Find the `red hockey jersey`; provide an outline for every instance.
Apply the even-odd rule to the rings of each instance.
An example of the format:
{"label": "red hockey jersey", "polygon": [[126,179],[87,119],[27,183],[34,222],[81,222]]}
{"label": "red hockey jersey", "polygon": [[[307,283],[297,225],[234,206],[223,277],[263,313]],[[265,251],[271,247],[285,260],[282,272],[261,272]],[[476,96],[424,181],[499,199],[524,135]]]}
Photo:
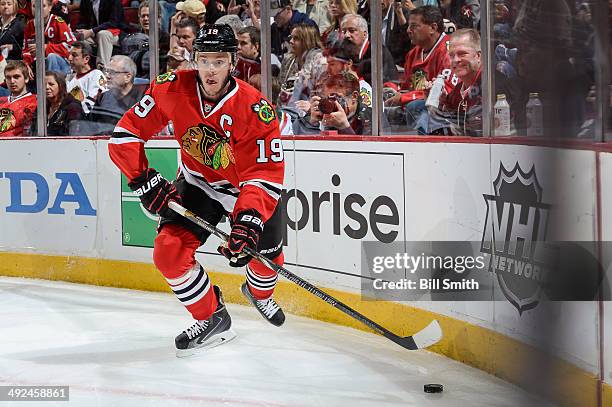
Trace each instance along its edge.
{"label": "red hockey jersey", "polygon": [[[432,81],[439,75],[443,73],[450,78],[451,74],[450,65],[450,58],[447,51],[448,43],[448,36],[443,32],[432,49],[428,52],[419,46],[414,46],[406,56],[404,68],[404,80],[401,85],[401,90],[410,92],[402,94],[402,105],[416,99],[424,99],[428,93],[425,88],[425,81]],[[446,80],[447,92],[451,93],[452,87]]]}
{"label": "red hockey jersey", "polygon": [[[50,53],[54,53],[62,57],[67,58],[69,54],[70,46],[76,39],[67,23],[60,17],[50,14],[45,27],[45,56],[49,55]],[[27,24],[24,31],[24,36],[23,59],[26,64],[32,64],[36,56],[28,51],[28,44],[35,40],[35,30],[34,21],[30,20]]]}
{"label": "red hockey jersey", "polygon": [[21,96],[17,97],[8,96],[0,98],[0,137],[8,137],[31,136],[24,130],[32,125],[32,120],[35,120],[35,114],[37,106],[36,96],[29,92]]}
{"label": "red hockey jersey", "polygon": [[254,60],[238,56],[237,60],[236,67],[232,75],[236,78],[246,81],[253,75],[260,73],[261,65],[260,60]]}
{"label": "red hockey jersey", "polygon": [[224,97],[215,104],[210,104],[204,100],[199,89],[200,81],[196,70],[183,70],[160,75],[151,85],[139,103],[129,110],[118,123],[109,144],[110,158],[130,180],[142,173],[149,166],[144,151],[144,144],[172,120],[175,136],[181,148],[181,159],[179,170],[187,182],[202,189],[208,196],[220,202],[228,212],[256,209],[265,221],[271,217],[280,196],[284,175],[284,158],[277,117],[273,107],[257,90],[241,80],[230,78],[230,87]]}

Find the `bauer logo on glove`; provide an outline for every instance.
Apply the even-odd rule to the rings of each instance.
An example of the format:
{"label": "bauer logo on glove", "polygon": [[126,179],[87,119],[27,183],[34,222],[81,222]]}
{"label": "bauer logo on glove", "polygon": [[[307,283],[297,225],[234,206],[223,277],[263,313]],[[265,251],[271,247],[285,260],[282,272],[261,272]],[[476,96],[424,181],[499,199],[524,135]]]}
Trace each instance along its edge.
{"label": "bauer logo on glove", "polygon": [[241,212],[237,214],[232,222],[232,227],[229,238],[227,243],[218,247],[218,252],[230,260],[230,266],[235,267],[242,267],[250,262],[251,256],[243,252],[247,247],[256,252],[260,236],[263,231],[264,225],[260,213],[253,209],[249,209]]}
{"label": "bauer logo on glove", "polygon": [[159,215],[163,217],[168,217],[172,212],[168,207],[169,200],[173,200],[181,204],[181,198],[175,186],[167,180],[153,168],[148,168],[141,174],[133,179],[128,185],[140,199],[145,209],[151,213]]}

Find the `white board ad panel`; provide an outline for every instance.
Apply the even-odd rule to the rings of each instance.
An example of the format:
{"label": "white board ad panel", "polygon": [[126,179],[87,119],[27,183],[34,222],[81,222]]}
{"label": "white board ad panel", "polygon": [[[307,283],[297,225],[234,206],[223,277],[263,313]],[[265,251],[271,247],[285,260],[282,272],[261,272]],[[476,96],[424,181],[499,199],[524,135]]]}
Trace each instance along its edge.
{"label": "white board ad panel", "polygon": [[4,250],[30,250],[42,253],[51,253],[91,256],[95,253],[98,213],[96,140],[77,140],[43,139],[41,140],[3,140],[0,153],[0,247]]}

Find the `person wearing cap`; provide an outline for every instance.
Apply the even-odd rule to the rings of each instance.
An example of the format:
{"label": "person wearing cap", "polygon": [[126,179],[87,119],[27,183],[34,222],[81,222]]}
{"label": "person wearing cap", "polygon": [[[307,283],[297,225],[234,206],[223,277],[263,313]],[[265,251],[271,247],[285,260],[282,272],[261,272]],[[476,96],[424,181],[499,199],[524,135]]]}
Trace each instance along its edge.
{"label": "person wearing cap", "polygon": [[206,17],[206,12],[207,10],[205,5],[202,1],[198,0],[187,0],[178,2],[176,6],[177,14],[182,13],[186,16],[192,18],[197,21],[198,25],[200,26],[204,25]]}
{"label": "person wearing cap", "polygon": [[[246,280],[241,287],[241,292],[265,320],[280,327],[286,319],[283,310],[272,298],[278,277],[277,272],[245,253],[254,249],[276,264],[283,265],[283,237],[282,208],[279,204],[284,178],[284,157],[277,116],[273,105],[255,88],[231,76],[236,64],[237,40],[229,25],[206,25],[199,30],[193,45],[193,56],[198,69],[171,72],[157,76],[141,100],[123,116],[116,127],[108,147],[111,159],[128,179],[128,185],[150,213],[161,216],[153,251],[153,261],[180,302],[184,305],[195,321],[175,338],[176,355],[181,358],[227,342],[235,337],[230,316],[225,306],[220,288],[215,286],[201,263],[195,257],[196,250],[208,240],[210,233],[173,210],[170,201],[181,204],[215,227],[225,215],[230,221],[231,228],[228,241],[217,249],[228,260],[231,267],[246,268]],[[145,152],[145,143],[171,121],[173,122],[174,136],[180,147],[179,169],[177,179],[171,183],[149,165]]]}
{"label": "person wearing cap", "polygon": [[281,59],[286,51],[287,46],[292,29],[298,24],[302,24],[314,26],[318,28],[316,23],[305,14],[293,9],[290,0],[272,0],[270,13],[274,20],[271,29],[271,51]]}

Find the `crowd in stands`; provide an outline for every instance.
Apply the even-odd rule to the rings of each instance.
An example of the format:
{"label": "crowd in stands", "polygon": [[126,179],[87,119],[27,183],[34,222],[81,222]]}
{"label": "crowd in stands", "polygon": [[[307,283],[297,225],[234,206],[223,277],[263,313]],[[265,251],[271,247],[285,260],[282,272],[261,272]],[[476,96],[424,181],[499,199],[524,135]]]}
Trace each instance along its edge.
{"label": "crowd in stands", "polygon": [[[382,78],[384,104],[382,130],[397,133],[482,136],[483,111],[481,93],[480,0],[382,0],[382,44],[371,44],[370,0],[271,0],[272,94],[284,134],[318,134],[335,131],[341,134],[369,134],[372,126],[372,78]],[[123,113],[141,98],[149,82],[151,52],[149,48],[150,12],[147,0],[43,0],[47,112],[47,133],[51,136],[73,135],[82,136],[109,134]],[[510,105],[514,132],[526,127],[526,107],[530,92],[540,92],[546,114],[559,118],[559,126],[578,123],[576,131],[588,133],[594,103],[588,103],[594,86],[594,37],[589,4],[572,0],[553,1],[493,0],[495,93],[505,93]],[[261,82],[261,0],[167,0],[158,2],[160,73],[181,69],[193,69],[192,46],[198,30],[203,24],[222,23],[232,26],[239,44],[234,76],[257,87]],[[36,135],[36,95],[36,32],[33,19],[35,3],[30,0],[0,0],[0,84],[0,136]],[[558,90],[541,67],[556,64],[570,85]],[[379,46],[382,52],[382,72],[371,72],[372,52]],[[438,77],[444,81],[440,94],[433,103],[427,98]],[[551,101],[563,97],[567,107]]]}

